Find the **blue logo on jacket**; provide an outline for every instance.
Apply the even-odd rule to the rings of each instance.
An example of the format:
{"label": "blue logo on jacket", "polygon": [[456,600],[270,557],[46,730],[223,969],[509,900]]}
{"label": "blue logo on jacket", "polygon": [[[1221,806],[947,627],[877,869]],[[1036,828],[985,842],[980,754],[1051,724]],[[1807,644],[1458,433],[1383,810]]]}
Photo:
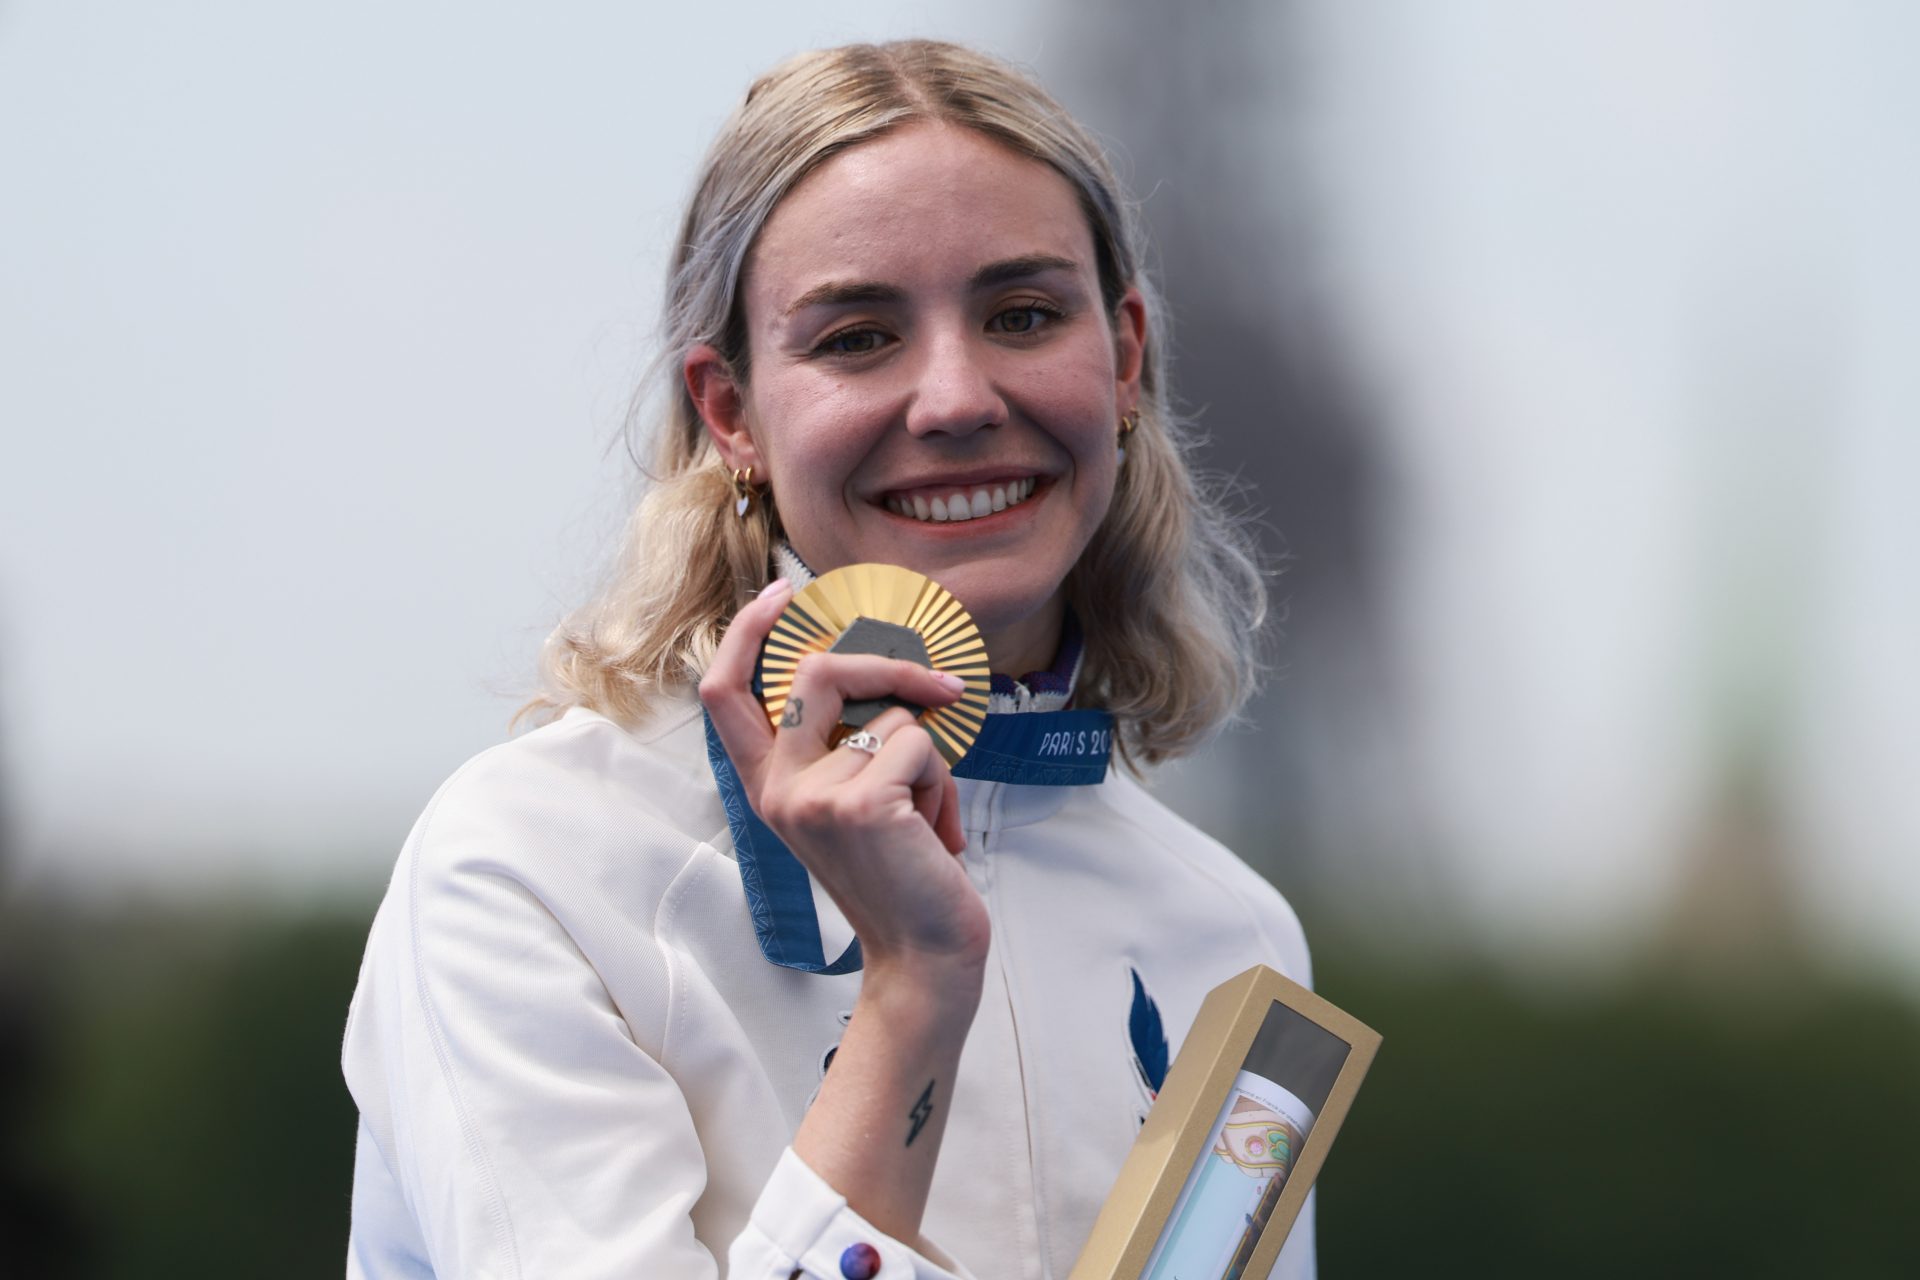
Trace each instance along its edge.
{"label": "blue logo on jacket", "polygon": [[[1150,1105],[1164,1084],[1169,1064],[1169,1047],[1157,1004],[1147,992],[1138,971],[1130,967],[1132,998],[1128,1021],[1128,1029],[1132,1050],[1132,1059],[1137,1079],[1146,1094],[1146,1101]],[[1145,1116],[1143,1111],[1138,1118],[1144,1123]]]}

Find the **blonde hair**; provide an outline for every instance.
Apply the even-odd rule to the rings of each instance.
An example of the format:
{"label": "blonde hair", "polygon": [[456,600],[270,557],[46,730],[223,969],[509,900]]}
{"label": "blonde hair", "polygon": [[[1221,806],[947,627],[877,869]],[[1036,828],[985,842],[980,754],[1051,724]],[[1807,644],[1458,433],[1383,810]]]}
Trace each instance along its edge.
{"label": "blonde hair", "polygon": [[1148,318],[1138,413],[1110,510],[1066,583],[1067,599],[1088,626],[1075,703],[1113,712],[1124,759],[1137,766],[1188,752],[1239,711],[1257,682],[1256,642],[1267,596],[1250,540],[1213,493],[1203,492],[1188,464],[1190,429],[1172,413],[1166,385],[1164,308],[1143,267],[1144,235],[1098,143],[1033,80],[1004,64],[956,44],[912,40],[880,45],[856,45],[799,55],[759,79],[725,124],[706,158],[671,261],[657,377],[668,383],[668,404],[651,443],[653,483],[631,518],[621,561],[603,591],[556,629],[541,660],[548,689],[523,710],[543,719],[580,704],[629,724],[643,717],[661,695],[697,682],[732,614],[768,580],[778,517],[736,519],[731,483],[680,374],[680,361],[696,344],[711,344],[744,385],[750,362],[739,283],[752,245],[776,205],[804,176],[835,154],[911,123],[931,121],[972,129],[1057,170],[1076,192],[1093,234],[1101,292],[1110,317],[1130,286],[1145,298]]}

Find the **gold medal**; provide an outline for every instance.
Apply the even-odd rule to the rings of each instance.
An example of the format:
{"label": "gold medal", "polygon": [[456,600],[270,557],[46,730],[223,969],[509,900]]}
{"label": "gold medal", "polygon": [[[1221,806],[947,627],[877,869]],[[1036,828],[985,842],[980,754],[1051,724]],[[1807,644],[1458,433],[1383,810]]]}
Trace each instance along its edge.
{"label": "gold medal", "polygon": [[[949,765],[957,763],[978,736],[988,706],[989,660],[983,637],[959,600],[930,578],[899,566],[866,562],[833,570],[797,592],[778,618],[763,649],[760,662],[761,698],[771,721],[777,725],[785,707],[799,660],[809,654],[829,651],[875,653],[904,658],[959,677],[966,684],[960,700],[940,708],[911,707]],[[908,705],[894,700],[848,703],[842,714],[842,735],[861,725],[889,705]]]}

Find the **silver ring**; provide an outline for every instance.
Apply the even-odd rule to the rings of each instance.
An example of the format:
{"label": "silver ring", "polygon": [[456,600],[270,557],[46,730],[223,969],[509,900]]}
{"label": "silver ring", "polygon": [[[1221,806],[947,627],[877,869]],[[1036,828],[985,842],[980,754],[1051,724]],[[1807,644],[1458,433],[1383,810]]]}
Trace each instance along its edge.
{"label": "silver ring", "polygon": [[876,754],[882,745],[882,739],[867,729],[861,729],[849,735],[841,745],[872,755]]}

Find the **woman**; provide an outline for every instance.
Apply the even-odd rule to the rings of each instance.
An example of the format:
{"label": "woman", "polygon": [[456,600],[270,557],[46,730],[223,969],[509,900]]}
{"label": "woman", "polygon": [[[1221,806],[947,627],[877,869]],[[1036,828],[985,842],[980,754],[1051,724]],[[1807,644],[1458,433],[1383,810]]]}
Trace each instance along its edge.
{"label": "woman", "polygon": [[[1265,882],[1105,764],[1108,735],[1131,765],[1187,750],[1239,707],[1264,596],[1249,557],[1192,483],[1168,409],[1155,307],[1129,211],[1097,146],[1041,89],[1011,69],[953,45],[907,42],[802,55],[756,83],[713,145],[670,272],[665,346],[674,390],[624,564],[605,593],[558,632],[548,654],[550,724],[482,755],[448,781],[414,829],[373,930],[346,1037],[345,1074],[362,1111],[349,1274],[372,1276],[1065,1276],[1203,994],[1254,961],[1308,979],[1298,921]],[[906,661],[824,654],[803,663],[777,728],[750,687],[759,648],[796,585],[829,568],[875,560],[925,572],[957,595],[983,630],[996,674],[994,709],[1029,740],[1025,751],[949,769],[905,708],[891,709],[836,746],[846,700],[954,701],[958,683]],[[1311,1214],[1295,1228],[1276,1275],[1312,1274]]]}

